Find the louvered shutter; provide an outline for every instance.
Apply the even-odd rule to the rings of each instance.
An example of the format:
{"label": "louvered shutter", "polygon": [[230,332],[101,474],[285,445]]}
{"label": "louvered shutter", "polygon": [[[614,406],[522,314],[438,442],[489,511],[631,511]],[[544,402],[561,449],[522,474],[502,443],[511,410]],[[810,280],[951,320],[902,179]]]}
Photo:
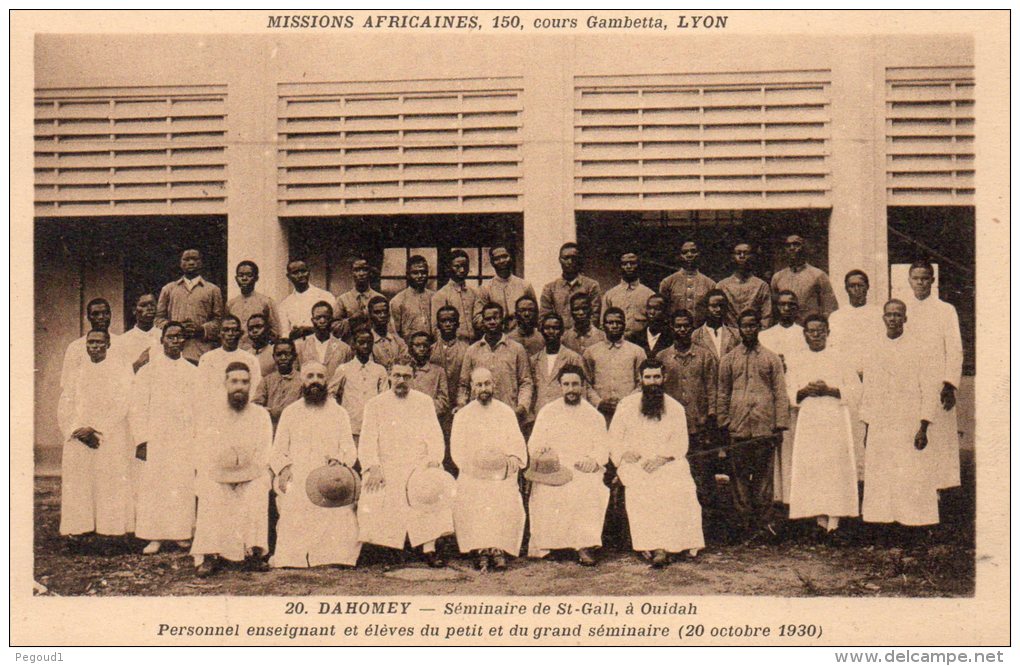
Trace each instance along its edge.
{"label": "louvered shutter", "polygon": [[588,76],[575,78],[575,204],[578,210],[619,209],[657,210],[666,209],[822,207],[830,206],[830,71],[809,71],[663,76]]}
{"label": "louvered shutter", "polygon": [[278,209],[281,216],[348,214],[515,212],[522,211],[521,134],[521,83],[520,79],[494,79],[368,83],[280,84],[278,106]]}
{"label": "louvered shutter", "polygon": [[974,205],[974,79],[972,67],[897,67],[886,69],[886,166],[887,204],[892,205]]}
{"label": "louvered shutter", "polygon": [[35,213],[42,216],[162,214],[226,214],[226,132],[225,85],[152,88],[38,89],[35,102]]}

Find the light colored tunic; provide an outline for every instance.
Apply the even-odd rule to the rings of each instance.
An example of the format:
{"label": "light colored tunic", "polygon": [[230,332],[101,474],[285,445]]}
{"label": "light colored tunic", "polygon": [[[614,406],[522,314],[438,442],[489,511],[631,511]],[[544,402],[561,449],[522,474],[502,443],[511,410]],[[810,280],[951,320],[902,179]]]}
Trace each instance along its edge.
{"label": "light colored tunic", "polygon": [[583,293],[588,294],[591,305],[591,320],[594,327],[598,328],[601,324],[602,300],[602,289],[596,280],[579,273],[572,281],[568,282],[561,276],[545,285],[542,292],[539,303],[541,317],[551,312],[558,313],[563,320],[565,329],[571,329],[574,325],[570,305],[570,298],[576,294]]}
{"label": "light colored tunic", "polygon": [[589,474],[577,470],[573,465],[587,457],[604,467],[609,458],[609,440],[604,417],[585,399],[575,406],[568,406],[561,397],[549,403],[539,411],[533,432],[528,444],[529,455],[533,457],[547,447],[557,453],[561,466],[571,469],[573,477],[567,484],[556,486],[532,482],[529,501],[530,523],[529,556],[541,557],[551,550],[599,547],[609,498],[609,490],[603,482],[603,468]]}
{"label": "light colored tunic", "polygon": [[[90,360],[86,350],[86,335],[76,339],[69,344],[65,351],[61,373],[60,386],[64,388],[74,381],[81,366]],[[110,343],[107,354],[110,360],[123,361],[123,357],[119,354],[120,348],[118,343],[120,336],[110,334]]]}
{"label": "light colored tunic", "polygon": [[386,370],[382,366],[370,359],[367,363],[363,364],[356,357],[339,366],[329,381],[327,389],[329,394],[343,407],[350,419],[352,432],[355,437],[361,434],[363,411],[367,402],[387,389],[388,383]]}
{"label": "light colored tunic", "polygon": [[396,294],[390,302],[391,324],[392,329],[402,338],[406,341],[412,333],[422,331],[433,333],[432,300],[435,292],[427,288],[419,292],[409,286]]}
{"label": "light colored tunic", "polygon": [[300,365],[312,361],[322,363],[326,368],[326,378],[332,377],[338,367],[353,358],[353,352],[350,346],[341,340],[330,335],[324,343],[320,343],[317,337],[313,333],[296,342],[295,344]]}
{"label": "light colored tunic", "polygon": [[772,278],[771,285],[774,301],[778,299],[779,291],[788,290],[796,294],[799,306],[798,323],[802,324],[807,316],[814,314],[821,314],[827,317],[839,307],[836,297],[827,274],[823,271],[805,262],[800,268],[787,267],[775,273]]}
{"label": "light colored tunic", "polygon": [[[236,411],[224,402],[210,413],[200,429],[196,442],[197,475],[196,490],[198,506],[194,540],[191,549],[191,555],[216,555],[232,561],[242,561],[255,547],[268,552],[268,509],[270,482],[268,462],[272,444],[272,426],[268,412],[259,405],[248,403],[242,411]],[[217,454],[226,449],[235,449],[243,459],[252,461],[258,472],[253,479],[237,483],[221,483],[212,478]]]}
{"label": "light colored tunic", "polygon": [[407,539],[415,547],[455,531],[451,507],[413,508],[408,505],[406,488],[408,478],[415,469],[442,463],[445,450],[444,438],[430,397],[412,389],[405,398],[399,398],[391,389],[367,401],[358,452],[363,472],[380,466],[386,482],[381,490],[362,493],[358,511],[360,541],[400,549]]}
{"label": "light colored tunic", "polygon": [[240,294],[227,302],[226,309],[228,313],[238,317],[243,331],[240,344],[246,346],[250,345],[247,329],[248,320],[252,315],[259,314],[265,317],[269,339],[279,339],[281,331],[281,325],[275,302],[272,298],[254,290],[250,295]]}
{"label": "light colored tunic", "polygon": [[195,385],[199,371],[184,358],[172,360],[161,353],[138,371],[132,393],[130,419],[133,444],[147,442],[147,459],[143,463],[137,504],[136,537],[153,540],[185,540],[191,538],[195,520],[195,464],[193,453],[198,401]]}
{"label": "light colored tunic", "polygon": [[462,362],[457,399],[457,404],[461,406],[466,405],[471,397],[471,373],[477,367],[484,367],[492,371],[494,386],[494,398],[514,407],[522,406],[526,409],[531,406],[534,384],[529,359],[523,346],[511,340],[504,334],[493,347],[483,338],[469,346]]}
{"label": "light colored tunic", "polygon": [[[776,449],[774,471],[774,500],[789,504],[790,500],[792,461],[799,407],[795,402],[791,401],[790,406],[789,427],[783,434],[781,445]],[[802,328],[799,324],[793,324],[789,327],[784,327],[779,323],[761,332],[758,343],[778,355],[782,361],[784,372],[789,369],[787,359],[792,359],[797,355],[808,351]]]}
{"label": "light colored tunic", "polygon": [[868,425],[862,516],[866,522],[897,522],[907,525],[924,525],[938,523],[937,461],[938,454],[931,441],[925,449],[917,451],[913,441],[922,420],[931,420],[937,407],[937,394],[932,393],[925,365],[931,358],[904,334],[895,340],[884,336],[877,340],[865,362],[860,415]]}
{"label": "light colored tunic", "polygon": [[393,361],[403,355],[408,354],[408,347],[405,341],[399,336],[394,333],[391,327],[385,336],[381,336],[373,328],[373,344],[372,357],[376,363],[388,370]]}
{"label": "light colored tunic", "polygon": [[960,485],[960,442],[956,407],[948,411],[942,408],[939,397],[945,381],[959,389],[962,372],[963,357],[961,333],[956,309],[950,304],[940,300],[935,295],[931,295],[922,302],[912,297],[907,304],[907,321],[904,335],[909,336],[922,348],[929,381],[932,385],[937,405],[928,434],[930,443],[936,453],[939,490]]}
{"label": "light colored tunic", "polygon": [[[95,532],[106,535],[121,535],[133,529],[133,510],[129,465],[133,454],[128,435],[128,408],[132,379],[130,367],[116,359],[108,359],[96,364],[89,359],[80,366],[64,388],[58,404],[58,421],[64,440],[61,476],[61,502],[60,533],[65,535]],[[72,436],[75,429],[90,426],[98,431],[99,447],[93,450]]]}
{"label": "light colored tunic", "polygon": [[478,297],[475,303],[473,318],[475,327],[481,328],[482,320],[482,309],[485,304],[491,302],[497,303],[502,306],[507,319],[512,323],[516,308],[516,301],[521,297],[527,295],[537,300],[536,294],[530,282],[512,274],[505,280],[497,275],[483,283],[479,290]]}
{"label": "light colored tunic", "polygon": [[271,463],[272,471],[278,476],[287,466],[291,469],[292,477],[286,492],[276,495],[280,514],[275,551],[270,564],[274,567],[309,567],[328,564],[356,565],[361,548],[358,538],[358,524],[354,505],[331,508],[317,506],[309,500],[306,490],[306,478],[314,470],[334,460],[353,468],[357,458],[357,452],[353,441],[349,416],[344,409],[331,400],[317,406],[307,404],[303,399],[287,407],[281,417],[274,442]]}
{"label": "light colored tunic", "polygon": [[772,298],[770,286],[759,278],[752,275],[743,280],[736,273],[720,281],[716,286],[725,293],[727,300],[727,306],[725,314],[725,323],[736,328],[739,315],[744,311],[749,309],[757,311],[760,315],[762,328],[768,328],[772,320]]}
{"label": "light colored tunic", "polygon": [[575,328],[571,328],[565,331],[560,344],[582,355],[588,348],[598,343],[606,340],[605,332],[591,325],[587,332],[581,333]]}
{"label": "light colored tunic", "polygon": [[150,359],[164,352],[160,340],[162,331],[154,326],[147,331],[143,331],[136,326],[117,337],[117,348],[116,352],[123,362],[131,366],[137,361],[144,351],[148,351]]}
{"label": "light colored tunic", "polygon": [[[438,310],[448,305],[458,310],[459,314],[459,323],[457,331],[457,337],[469,343],[475,339],[475,331],[473,323],[473,316],[479,297],[478,289],[468,284],[458,285],[451,279],[431,297],[431,322],[434,327],[438,324]],[[437,327],[432,332],[436,339],[440,336]]]}
{"label": "light colored tunic", "polygon": [[463,554],[480,549],[497,548],[513,556],[519,555],[523,538],[526,517],[516,472],[500,480],[479,479],[471,473],[474,454],[480,450],[490,448],[517,459],[519,468],[527,464],[527,449],[513,408],[495,399],[485,406],[474,399],[454,416],[451,435],[451,458],[459,469],[453,515],[458,547]]}
{"label": "light colored tunic", "polygon": [[314,286],[310,284],[304,292],[293,291],[281,301],[278,309],[281,329],[281,336],[286,337],[290,335],[292,329],[297,326],[311,327],[311,311],[316,302],[325,301],[331,305],[335,315],[338,310],[336,299],[331,292]]}
{"label": "light colored tunic", "polygon": [[207,281],[201,276],[197,276],[189,286],[187,280],[183,276],[165,285],[159,295],[155,320],[155,326],[162,330],[168,321],[184,322],[189,319],[202,330],[202,338],[190,338],[185,341],[183,355],[187,359],[197,362],[201,355],[212,349],[219,336],[220,323],[224,313],[222,293],[217,285]]}
{"label": "light colored tunic", "polygon": [[706,313],[706,299],[707,293],[717,286],[715,282],[696,269],[693,273],[687,273],[683,268],[662,280],[659,286],[659,292],[667,301],[667,312],[674,312],[680,309],[686,309],[694,315],[694,325],[699,326],[705,321]]}
{"label": "light colored tunic", "polygon": [[582,356],[588,376],[595,390],[602,400],[612,399],[619,400],[633,392],[639,385],[638,367],[646,360],[646,354],[640,347],[622,339],[616,342],[605,340],[586,349]]}
{"label": "light colored tunic", "polygon": [[796,393],[813,381],[822,380],[830,387],[839,389],[841,397],[807,397],[800,404],[797,429],[792,453],[789,502],[791,519],[819,516],[857,516],[859,512],[857,473],[849,406],[860,398],[860,381],[852,366],[838,351],[827,348],[819,352],[806,351],[791,357],[786,378],[791,404],[796,404]]}
{"label": "light colored tunic", "polygon": [[256,396],[261,382],[261,363],[252,353],[239,348],[228,352],[221,346],[202,355],[197,366],[198,372],[197,389],[200,393],[199,399],[210,405],[224,403],[226,399],[224,384],[227,367],[234,362],[240,362],[246,364],[250,371],[250,397]]}
{"label": "light colored tunic", "polygon": [[[618,468],[622,465],[638,465],[642,481],[625,487],[625,502],[634,551],[664,550],[674,552],[704,547],[700,506],[686,456],[688,448],[688,434],[684,407],[668,396],[664,396],[665,408],[660,421],[647,418],[640,413],[641,393],[636,393],[623,399],[618,406],[609,430],[611,457]],[[675,458],[650,474],[639,468],[642,463],[657,456]],[[631,450],[642,457],[637,463],[622,463],[622,455]]]}
{"label": "light colored tunic", "polygon": [[625,335],[629,335],[642,330],[646,327],[646,305],[648,298],[654,295],[653,291],[638,280],[631,284],[621,280],[621,282],[607,291],[604,295],[602,313],[612,307],[618,307],[624,311],[626,324]]}

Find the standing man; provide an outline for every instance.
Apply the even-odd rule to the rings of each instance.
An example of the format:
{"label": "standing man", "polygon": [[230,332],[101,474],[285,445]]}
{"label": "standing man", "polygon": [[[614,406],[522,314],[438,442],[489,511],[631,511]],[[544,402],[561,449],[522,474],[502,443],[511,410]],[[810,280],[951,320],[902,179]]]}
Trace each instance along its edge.
{"label": "standing man", "polygon": [[767,329],[772,323],[772,299],[770,286],[752,273],[754,254],[750,243],[742,242],[734,245],[732,257],[735,268],[734,273],[720,281],[716,286],[727,296],[728,306],[725,319],[727,325],[736,327],[736,320],[739,313],[749,309],[757,310],[761,316],[762,328]]}
{"label": "standing man", "polygon": [[625,337],[628,341],[642,348],[648,358],[655,358],[661,352],[670,348],[673,343],[673,336],[666,307],[666,300],[658,294],[652,294],[647,300],[644,308],[646,315],[646,325]]}
{"label": "standing man", "polygon": [[[563,367],[570,365],[579,367],[583,366],[583,360],[576,352],[562,345],[563,329],[562,319],[555,313],[548,313],[542,319],[541,331],[546,343],[544,349],[531,357],[532,374],[535,382],[535,399],[533,413],[538,414],[548,404],[563,397],[560,372]],[[591,403],[596,404],[600,401],[593,393],[585,377],[586,396]]]}
{"label": "standing man", "polygon": [[229,364],[236,361],[246,364],[249,368],[250,374],[249,381],[253,382],[256,389],[261,380],[261,367],[259,361],[251,353],[239,348],[241,333],[240,321],[234,315],[227,315],[222,320],[219,327],[221,346],[208,352],[201,357],[198,366],[199,373],[198,377],[199,389],[207,396],[210,392],[218,395],[225,369]]}
{"label": "standing man", "polygon": [[432,337],[430,333],[423,331],[419,331],[412,334],[409,341],[410,354],[415,366],[415,375],[410,387],[429,396],[434,402],[436,414],[441,424],[445,421],[450,408],[450,402],[446,374],[443,368],[431,362],[432,344]]}
{"label": "standing man", "polygon": [[[694,345],[691,338],[694,328],[692,314],[684,309],[672,314],[674,346],[658,354],[657,358],[663,364],[665,393],[684,407],[691,450],[695,452],[712,447],[711,435],[716,429],[716,394],[718,378],[718,361],[711,351],[700,345]],[[715,472],[717,466],[711,457],[700,456],[691,461],[690,466],[697,487],[699,500],[707,512],[719,506],[716,490]]]}
{"label": "standing man", "polygon": [[437,327],[439,334],[439,338],[433,346],[430,360],[444,369],[446,377],[451,406],[455,403],[464,356],[470,344],[458,337],[457,332],[459,328],[459,312],[454,306],[442,306],[437,312]]}
{"label": "standing man", "polygon": [[58,421],[64,440],[61,470],[61,491],[60,534],[76,538],[81,535],[94,532],[101,535],[118,536],[127,533],[133,523],[133,505],[129,463],[133,453],[128,434],[128,407],[131,392],[132,374],[130,366],[108,357],[109,333],[105,330],[91,330],[85,337],[85,351],[87,358],[64,386],[58,405]]}
{"label": "standing man", "polygon": [[704,324],[696,329],[692,336],[693,343],[702,346],[708,350],[719,360],[731,350],[740,344],[740,336],[737,328],[725,325],[725,313],[728,307],[728,302],[725,293],[718,289],[712,289],[706,296],[706,318]]}
{"label": "standing man", "polygon": [[142,553],[153,554],[159,551],[163,540],[177,541],[179,546],[186,547],[190,544],[195,520],[195,475],[194,442],[197,420],[198,370],[182,356],[187,338],[183,324],[171,321],[164,324],[161,337],[162,352],[139,370],[132,391],[130,423],[136,458],[143,461],[136,512],[136,537],[150,541]]}
{"label": "standing man", "polygon": [[332,335],[333,307],[329,302],[321,301],[312,306],[312,316],[313,334],[306,337],[296,342],[300,365],[313,361],[324,364],[326,368],[327,375],[331,377],[338,366],[354,357],[350,347],[340,339]]}
{"label": "standing man", "polygon": [[907,320],[907,306],[901,301],[893,299],[885,304],[883,313],[886,335],[879,338],[865,360],[860,416],[867,425],[865,474],[862,516],[865,522],[897,522],[903,525],[920,526],[938,523],[939,458],[929,438],[932,423],[940,406],[926,366],[931,361],[930,352],[903,333]]}
{"label": "standing man", "polygon": [[134,309],[135,319],[135,326],[118,337],[118,352],[122,361],[130,365],[135,373],[143,365],[149,361],[150,357],[162,353],[162,348],[159,341],[161,331],[154,326],[157,303],[156,295],[150,293],[140,294],[136,300]]}
{"label": "standing man", "polygon": [[518,481],[518,473],[527,463],[527,450],[514,409],[501,401],[493,400],[494,385],[492,372],[487,367],[477,366],[470,375],[473,399],[454,416],[451,435],[451,458],[459,470],[454,507],[454,524],[460,553],[473,553],[478,570],[485,571],[491,565],[495,571],[507,569],[507,555],[518,557],[522,543],[526,518]]}
{"label": "standing man", "polygon": [[287,276],[293,287],[293,292],[281,301],[279,309],[279,314],[281,322],[281,335],[297,340],[313,333],[313,327],[311,321],[311,313],[313,305],[321,301],[325,301],[333,306],[336,301],[332,293],[310,284],[310,272],[306,261],[299,259],[294,259],[287,263]]}
{"label": "standing man", "polygon": [[409,477],[418,470],[441,466],[445,449],[443,436],[431,398],[409,388],[414,374],[414,362],[407,355],[396,358],[389,373],[390,389],[369,400],[365,406],[362,434],[358,448],[364,481],[358,515],[360,541],[401,550],[408,541],[412,548],[421,546],[424,558],[431,567],[444,567],[445,562],[435,549],[435,540],[454,531],[452,510],[442,505],[428,512],[409,506],[407,488]]}
{"label": "standing man", "polygon": [[645,352],[635,345],[624,340],[625,316],[620,308],[613,307],[605,312],[604,326],[606,339],[587,348],[582,356],[587,373],[591,379],[594,391],[599,395],[600,401],[596,408],[606,417],[607,422],[611,421],[619,401],[634,392],[639,385],[639,366],[647,358]]}
{"label": "standing man", "polygon": [[[86,350],[87,334],[70,343],[66,349],[62,367],[60,384],[62,389],[69,386],[76,376],[79,369],[90,358]],[[97,298],[89,301],[86,307],[86,317],[92,330],[105,331],[108,336],[108,348],[113,346],[113,341],[120,336],[114,336],[109,333],[109,328],[112,318],[111,310],[108,300],[101,298]],[[114,350],[119,356],[110,359],[120,362],[127,360],[120,357],[118,350]]]}
{"label": "standing man", "polygon": [[934,270],[931,264],[925,261],[917,261],[911,267],[908,274],[913,298],[908,307],[911,322],[907,334],[912,343],[920,347],[927,360],[925,364],[939,407],[934,413],[929,436],[938,476],[938,490],[960,486],[960,473],[959,438],[956,408],[958,388],[961,380],[963,359],[962,344],[958,316],[955,308],[932,294]]}
{"label": "standing man", "polygon": [[789,425],[789,403],[782,362],[777,355],[759,343],[760,317],[756,311],[746,310],[738,318],[741,344],[725,355],[720,363],[717,408],[719,427],[735,442],[728,452],[731,468],[731,484],[734,506],[747,529],[757,528],[774,535],[775,530],[771,523],[772,515],[774,460],[773,448]]}
{"label": "standing man", "polygon": [[[609,491],[602,479],[609,456],[609,444],[604,418],[591,404],[582,398],[586,383],[584,370],[577,363],[561,364],[554,379],[559,384],[561,396],[540,408],[529,446],[531,461],[529,473],[542,472],[537,461],[555,459],[561,469],[570,470],[569,478],[558,486],[533,481],[529,501],[530,525],[529,556],[545,557],[550,551],[568,549],[576,552],[579,564],[583,566],[597,566],[593,550],[601,547],[604,522],[609,500]],[[562,322],[554,312],[543,318],[543,328],[555,322],[562,331]]]}
{"label": "standing man", "polygon": [[372,297],[369,303],[369,316],[373,338],[372,351],[373,357],[378,364],[387,367],[399,356],[406,355],[408,351],[406,343],[392,328],[389,304],[384,296]]}
{"label": "standing man", "polygon": [[450,252],[448,265],[450,276],[449,281],[433,295],[431,303],[431,322],[436,326],[438,321],[438,311],[445,306],[453,306],[458,312],[459,327],[457,331],[457,336],[469,344],[475,340],[475,332],[473,324],[473,315],[479,296],[478,289],[466,283],[470,263],[468,254],[463,249],[456,249]]}
{"label": "standing man", "polygon": [[624,311],[626,318],[626,335],[630,336],[644,330],[646,326],[646,304],[648,299],[655,294],[651,289],[641,283],[639,273],[639,259],[636,253],[628,251],[620,255],[620,264],[621,282],[607,291],[604,297],[602,310],[606,311],[611,307],[618,307]]}
{"label": "standing man", "polygon": [[163,287],[158,298],[155,326],[161,329],[171,320],[180,322],[184,327],[184,332],[187,339],[183,353],[185,360],[197,365],[201,356],[212,349],[219,340],[219,325],[224,313],[223,297],[219,287],[205,280],[200,274],[203,266],[202,255],[197,249],[189,249],[182,253],[180,263],[183,276]]}
{"label": "standing man", "polygon": [[301,378],[295,367],[297,358],[294,341],[285,338],[276,342],[272,347],[275,370],[264,376],[256,392],[253,402],[266,408],[270,415],[274,431],[285,408],[300,398],[302,386]]}
{"label": "standing man", "polygon": [[563,337],[563,344],[579,354],[583,354],[588,347],[605,340],[605,333],[592,325],[592,306],[590,296],[584,293],[576,293],[570,297],[570,307],[574,326],[568,328]]}
{"label": "standing man", "polygon": [[552,312],[559,314],[568,328],[573,327],[573,320],[571,298],[576,294],[582,293],[588,296],[592,314],[592,320],[597,323],[601,321],[602,301],[602,293],[599,284],[594,280],[582,274],[584,261],[576,242],[563,243],[560,249],[559,258],[562,274],[543,288],[540,304],[540,311],[542,315]]}
{"label": "standing man", "polygon": [[506,314],[505,330],[510,330],[515,324],[515,304],[520,297],[526,295],[536,298],[536,294],[530,282],[513,274],[514,257],[505,246],[495,245],[489,249],[490,262],[496,275],[482,284],[475,305],[472,323],[478,331],[482,330],[482,307],[489,302],[498,303]]}
{"label": "standing man", "polygon": [[248,318],[246,325],[248,344],[243,343],[244,335],[239,347],[243,350],[252,354],[258,360],[261,374],[263,378],[273,371],[275,367],[273,356],[273,340],[270,336],[268,321],[263,314],[255,313]]}
{"label": "standing man", "polygon": [[334,334],[349,343],[351,332],[359,326],[368,324],[368,304],[372,298],[384,296],[370,287],[374,271],[366,259],[360,257],[353,260],[352,265],[352,275],[355,287],[339,295],[336,316],[338,323]]}
{"label": "standing man", "polygon": [[609,430],[611,457],[626,488],[626,510],[634,550],[644,553],[654,568],[663,568],[669,565],[669,554],[688,550],[693,557],[704,545],[701,518],[701,509],[686,458],[688,443],[685,412],[682,406],[664,393],[662,364],[656,359],[644,359],[639,367],[641,392],[626,397],[621,401]]}
{"label": "standing man", "polygon": [[219,569],[223,559],[243,563],[248,571],[264,571],[269,568],[263,559],[268,552],[268,523],[270,479],[269,462],[273,436],[270,418],[264,407],[249,403],[252,374],[246,364],[234,361],[225,368],[225,395],[214,403],[196,441],[196,491],[198,506],[194,541],[190,552],[195,559],[199,578],[210,576]]}
{"label": "standing man", "polygon": [[362,327],[355,330],[352,336],[354,358],[339,366],[328,382],[327,390],[339,405],[345,409],[350,418],[354,443],[358,444],[361,431],[363,414],[366,403],[387,389],[387,372],[385,368],[373,360],[373,334],[368,328]]}
{"label": "standing man", "polygon": [[273,567],[302,568],[334,564],[355,567],[362,547],[358,539],[358,524],[353,504],[340,507],[325,507],[314,504],[305,489],[309,474],[325,465],[343,465],[353,469],[357,458],[349,416],[344,409],[328,398],[326,367],[317,361],[310,361],[301,369],[302,397],[284,410],[274,441],[271,465],[276,478],[277,498],[280,514],[276,547],[271,563]]}
{"label": "standing man", "polygon": [[427,260],[422,255],[413,255],[407,260],[406,269],[407,287],[395,295],[390,303],[392,326],[395,333],[405,340],[416,331],[432,332],[433,328],[432,311],[432,298],[436,292],[427,288],[429,269]]}
{"label": "standing man", "polygon": [[543,349],[545,345],[543,336],[538,330],[538,303],[533,297],[525,295],[519,298],[515,304],[515,318],[516,326],[508,333],[508,338],[522,345],[530,357]]}
{"label": "standing man", "polygon": [[668,306],[667,311],[672,312],[684,308],[695,315],[695,326],[699,326],[705,321],[706,296],[717,284],[698,270],[699,247],[695,241],[687,240],[681,246],[679,257],[681,269],[666,277],[659,285],[658,293],[666,298]]}
{"label": "standing man", "polygon": [[[240,290],[240,294],[227,302],[226,312],[235,316],[243,323],[247,323],[252,315],[258,314],[262,316],[266,324],[266,334],[269,340],[275,339],[281,335],[281,326],[275,302],[272,298],[254,290],[259,278],[259,267],[254,261],[245,260],[238,263],[235,272],[235,281]],[[251,341],[246,333],[242,335],[241,344],[242,348],[247,348]]]}
{"label": "standing man", "polygon": [[521,420],[525,419],[531,404],[534,386],[527,354],[521,345],[509,339],[503,331],[504,317],[502,307],[495,303],[488,303],[482,310],[484,333],[483,338],[471,345],[465,354],[461,370],[457,402],[458,410],[470,401],[471,374],[476,367],[486,367],[492,372],[494,385],[493,394],[495,399],[510,405]]}
{"label": "standing man", "polygon": [[775,299],[782,291],[788,290],[794,292],[800,307],[797,323],[801,324],[808,315],[821,314],[827,318],[839,308],[838,303],[827,274],[823,271],[807,263],[805,256],[804,240],[800,235],[792,234],[785,239],[785,253],[788,260],[788,267],[776,272],[772,277],[771,288]]}

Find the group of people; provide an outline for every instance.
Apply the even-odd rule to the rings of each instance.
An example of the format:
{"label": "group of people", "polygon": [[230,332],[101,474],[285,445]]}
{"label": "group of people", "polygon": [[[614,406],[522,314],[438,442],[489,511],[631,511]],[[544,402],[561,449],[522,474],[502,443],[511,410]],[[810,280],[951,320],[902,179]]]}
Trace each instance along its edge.
{"label": "group of people", "polygon": [[693,557],[704,545],[704,521],[718,520],[725,505],[717,475],[726,475],[741,539],[775,536],[780,505],[789,504],[789,519],[815,519],[823,534],[836,530],[842,517],[913,526],[937,524],[939,491],[960,484],[955,408],[963,351],[955,308],[932,295],[933,267],[920,261],[909,270],[913,299],[868,303],[869,276],[854,269],[844,279],[850,306],[839,308],[827,274],[805,262],[802,237],[784,239],[789,266],[765,282],[753,274],[753,248],[745,242],[733,246],[734,274],[716,283],[698,270],[698,244],[686,241],[679,250],[681,268],[653,290],[640,281],[640,256],[630,251],[620,255],[621,282],[607,291],[585,274],[579,246],[566,242],[558,255],[563,274],[537,294],[529,282],[513,274],[513,256],[505,246],[490,248],[494,276],[479,287],[468,284],[469,257],[456,249],[447,258],[449,281],[437,291],[429,289],[429,263],[419,254],[407,259],[407,287],[389,299],[372,289],[373,268],[365,258],[353,261],[354,288],[338,296],[311,284],[307,262],[293,259],[286,267],[294,291],[279,304],[256,290],[260,268],[251,260],[237,264],[235,278],[241,294],[224,304],[220,288],[203,278],[200,251],[182,253],[180,278],[135,302],[135,326],[120,336],[110,334],[111,309],[102,298],[87,304],[90,332],[67,347],[58,417],[64,440],[60,533],[79,543],[85,534],[137,536],[153,554],[171,542],[191,551],[200,576],[214,574],[227,559],[253,569],[357,564],[362,545],[418,549],[430,566],[443,566],[452,543],[481,569],[502,570],[524,547],[533,558],[568,550],[584,566],[594,566],[602,543],[632,547],[660,569],[681,553]]}

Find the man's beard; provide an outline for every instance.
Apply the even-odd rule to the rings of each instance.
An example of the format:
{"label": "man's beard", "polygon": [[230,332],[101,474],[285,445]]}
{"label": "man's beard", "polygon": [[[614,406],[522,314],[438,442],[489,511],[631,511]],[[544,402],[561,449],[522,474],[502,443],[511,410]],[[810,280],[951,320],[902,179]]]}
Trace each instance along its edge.
{"label": "man's beard", "polygon": [[232,409],[239,412],[243,410],[248,403],[249,395],[247,391],[235,391],[228,394],[228,403]]}
{"label": "man's beard", "polygon": [[563,395],[565,404],[571,406],[575,406],[579,404],[582,396],[578,393],[567,393]]}
{"label": "man's beard", "polygon": [[397,384],[393,386],[393,391],[396,396],[400,398],[405,398],[409,393],[410,389],[409,385],[405,384]]}
{"label": "man's beard", "polygon": [[487,405],[491,402],[493,395],[491,392],[482,392],[477,395],[478,400],[483,406]]}
{"label": "man's beard", "polygon": [[642,386],[642,394],[640,407],[642,415],[648,418],[656,420],[660,420],[664,411],[664,391],[661,385]]}
{"label": "man's beard", "polygon": [[302,387],[302,395],[306,404],[313,405],[321,405],[325,403],[327,395],[326,388],[322,383],[315,382]]}

